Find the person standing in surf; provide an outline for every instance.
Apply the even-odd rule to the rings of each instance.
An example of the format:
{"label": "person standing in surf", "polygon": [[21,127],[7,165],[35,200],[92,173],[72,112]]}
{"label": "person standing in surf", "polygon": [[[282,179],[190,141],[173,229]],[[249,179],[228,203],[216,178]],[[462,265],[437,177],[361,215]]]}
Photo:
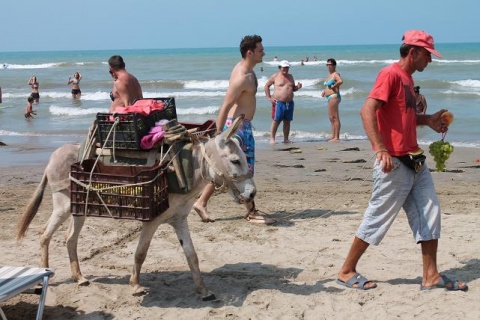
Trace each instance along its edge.
{"label": "person standing in surf", "polygon": [[34,101],[37,105],[39,102],[40,97],[39,92],[39,84],[37,79],[36,76],[32,75],[29,80],[28,83],[28,85],[30,85],[32,90],[30,95],[34,100]]}

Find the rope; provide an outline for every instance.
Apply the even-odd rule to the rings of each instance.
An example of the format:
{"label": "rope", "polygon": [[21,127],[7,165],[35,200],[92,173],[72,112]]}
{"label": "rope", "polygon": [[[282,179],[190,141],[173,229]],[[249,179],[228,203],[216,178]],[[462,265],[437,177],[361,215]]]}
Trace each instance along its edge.
{"label": "rope", "polygon": [[[108,206],[102,198],[101,193],[110,190],[114,190],[123,189],[131,187],[136,187],[152,183],[161,175],[163,170],[160,170],[158,174],[154,178],[149,181],[141,182],[133,184],[129,184],[118,186],[114,186],[99,188],[92,187],[93,174],[100,158],[101,157],[97,157],[90,172],[87,184],[73,177],[69,173],[69,179],[86,189],[86,195],[84,213],[86,217],[88,210],[88,202],[90,191],[95,192],[102,204],[105,208],[110,216],[114,218]],[[184,136],[187,131],[183,126],[184,130],[169,138],[163,140],[167,140],[171,143],[168,149],[163,155],[163,146],[160,150],[160,163],[162,163],[168,155],[169,155],[174,143],[190,138]],[[114,163],[116,163],[115,150],[115,138],[116,128],[121,119],[117,116],[105,139],[105,141],[101,148],[102,154],[113,131],[112,148],[112,155]],[[183,149],[179,149],[166,164],[164,168],[167,168]],[[94,138],[97,128],[95,125],[95,129],[88,142],[88,147],[92,146],[94,142]],[[196,138],[208,132],[217,129],[209,129],[204,131],[193,133]],[[80,163],[82,163],[85,159],[87,147],[83,151],[82,157]],[[207,160],[211,163],[211,159]]]}
{"label": "rope", "polygon": [[442,137],[441,141],[445,141],[444,140],[448,132],[447,130],[446,132],[444,132],[442,133]]}
{"label": "rope", "polygon": [[[74,182],[86,189],[87,193],[86,194],[84,214],[86,217],[88,210],[88,202],[90,190],[91,191],[95,192],[101,202],[111,217],[113,218],[113,216],[107,205],[104,201],[101,195],[101,191],[102,192],[115,189],[124,189],[130,187],[136,187],[152,183],[162,174],[162,170],[152,179],[148,181],[140,182],[132,184],[127,184],[118,186],[113,186],[100,188],[96,188],[92,186],[92,182],[94,170],[100,158],[98,157],[95,162],[90,173],[89,177],[88,184],[84,183],[81,181],[71,176],[71,172],[69,175],[69,179]],[[171,158],[165,165],[165,170],[178,155],[181,151],[181,149],[171,157]],[[165,158],[168,155],[172,147],[170,144],[169,148],[165,154]],[[164,158],[160,158],[160,163],[163,163]],[[163,153],[163,147],[162,150]]]}
{"label": "rope", "polygon": [[[113,143],[113,154],[114,162],[116,162],[115,157],[115,140],[114,142],[115,137],[115,133],[116,127],[120,121],[120,117],[116,117],[111,129],[110,130],[101,149],[102,153],[106,146],[108,139],[113,131],[114,132]],[[97,157],[96,161],[95,161],[89,176],[89,187],[91,183],[93,175],[94,170],[97,165],[97,164],[101,157]],[[87,214],[88,206],[88,202],[90,189],[91,188],[87,188],[87,192],[85,202],[85,206],[84,213],[85,215]],[[110,212],[107,206],[107,210],[111,216],[112,216]],[[97,194],[100,198],[100,196],[97,191]]]}
{"label": "rope", "polygon": [[89,139],[84,147],[82,157],[81,155],[80,161],[80,165],[85,159],[85,157],[87,153],[87,150],[90,150],[92,147],[95,141],[95,136],[98,128],[97,124],[96,126],[95,124],[93,134],[90,130],[89,133]]}
{"label": "rope", "polygon": [[[224,175],[213,163],[213,162],[207,154],[206,152],[205,145],[201,142],[200,146],[203,157],[203,160],[205,160],[209,166],[211,168],[215,171],[216,175],[221,179],[222,183],[218,188],[214,181],[214,179],[211,180],[211,184],[212,182],[216,191],[221,192],[225,192],[227,189],[226,178],[225,180]],[[203,165],[202,168],[202,172],[201,170],[202,177],[204,180],[208,180],[205,176],[203,170]],[[208,170],[208,168],[205,169]]]}
{"label": "rope", "polygon": [[203,131],[197,131],[191,134],[194,136],[197,137],[202,136],[207,133],[212,131],[216,131],[216,128],[210,128],[212,129],[208,129]]}

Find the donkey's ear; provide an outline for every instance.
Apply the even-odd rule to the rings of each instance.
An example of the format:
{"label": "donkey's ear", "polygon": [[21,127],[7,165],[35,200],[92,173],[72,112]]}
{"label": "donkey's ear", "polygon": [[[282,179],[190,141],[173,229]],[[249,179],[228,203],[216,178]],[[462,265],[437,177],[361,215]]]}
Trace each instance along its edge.
{"label": "donkey's ear", "polygon": [[243,123],[245,116],[243,113],[236,118],[231,126],[224,132],[225,140],[225,141],[229,141],[234,135],[238,130]]}

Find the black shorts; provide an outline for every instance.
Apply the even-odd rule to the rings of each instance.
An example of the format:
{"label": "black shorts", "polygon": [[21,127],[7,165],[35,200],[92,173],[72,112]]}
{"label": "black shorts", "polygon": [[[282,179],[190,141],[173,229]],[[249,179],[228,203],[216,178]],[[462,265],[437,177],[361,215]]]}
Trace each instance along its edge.
{"label": "black shorts", "polygon": [[73,95],[81,94],[81,90],[79,89],[72,89],[71,94],[72,92],[72,96]]}
{"label": "black shorts", "polygon": [[30,96],[35,99],[38,100],[40,97],[39,93],[31,93],[31,95]]}

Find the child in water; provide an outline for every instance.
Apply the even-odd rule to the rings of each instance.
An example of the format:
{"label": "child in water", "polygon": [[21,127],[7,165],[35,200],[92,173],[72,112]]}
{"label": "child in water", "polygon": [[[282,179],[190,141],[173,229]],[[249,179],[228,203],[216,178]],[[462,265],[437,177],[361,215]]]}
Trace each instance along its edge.
{"label": "child in water", "polygon": [[31,96],[29,96],[27,100],[28,101],[27,104],[25,112],[25,118],[33,118],[32,114],[35,115],[37,115],[35,111],[33,111],[33,102],[36,100]]}

